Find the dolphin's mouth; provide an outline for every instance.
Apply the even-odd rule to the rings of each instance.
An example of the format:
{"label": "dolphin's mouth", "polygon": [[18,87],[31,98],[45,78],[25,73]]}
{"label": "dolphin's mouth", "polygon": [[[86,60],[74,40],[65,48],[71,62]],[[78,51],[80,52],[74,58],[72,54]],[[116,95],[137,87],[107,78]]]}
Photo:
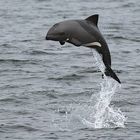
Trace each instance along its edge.
{"label": "dolphin's mouth", "polygon": [[57,38],[53,36],[49,35],[46,36],[46,40],[48,40],[59,41],[60,44],[63,45],[65,44],[65,41],[61,40],[63,41],[61,41]]}
{"label": "dolphin's mouth", "polygon": [[53,35],[47,35],[46,38],[46,40],[54,40],[55,39]]}
{"label": "dolphin's mouth", "polygon": [[66,41],[65,37],[66,38],[65,36],[61,36],[58,34],[47,34],[45,39],[47,40],[51,40],[56,41],[65,42]]}
{"label": "dolphin's mouth", "polygon": [[46,38],[46,40],[51,40],[55,41],[59,41],[61,40],[57,37],[52,35],[47,35]]}

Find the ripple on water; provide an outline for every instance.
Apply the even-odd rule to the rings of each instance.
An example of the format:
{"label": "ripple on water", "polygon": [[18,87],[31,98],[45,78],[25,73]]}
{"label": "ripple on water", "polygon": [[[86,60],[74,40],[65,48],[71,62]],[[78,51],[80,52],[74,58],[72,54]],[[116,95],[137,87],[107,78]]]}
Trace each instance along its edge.
{"label": "ripple on water", "polygon": [[79,80],[85,77],[82,75],[74,74],[70,74],[72,75],[67,75],[60,77],[54,77],[56,78],[52,77],[54,78],[49,78],[49,80],[61,80],[59,81],[63,80],[61,81],[66,80],[71,80],[71,81],[75,80]]}
{"label": "ripple on water", "polygon": [[[139,10],[139,0],[116,1],[110,0],[102,1],[94,0],[78,1],[70,0],[28,0],[22,1],[18,0],[10,1],[0,0],[0,81],[0,139],[3,140],[19,139],[28,140],[34,139],[41,140],[57,139],[66,140],[108,139],[114,140],[122,139],[139,140],[140,121],[139,104],[140,100],[139,87],[140,79],[139,75],[140,67],[139,63],[140,59],[139,55],[140,51],[139,44],[140,40],[139,25],[140,21]],[[106,129],[105,128],[97,129],[93,126],[94,121],[93,117],[98,120],[97,116],[104,108],[104,106],[96,111],[92,104],[97,100],[94,98],[91,103],[90,98],[92,94],[97,95],[101,79],[101,73],[94,65],[90,51],[87,50],[82,47],[75,47],[66,43],[61,49],[59,42],[46,41],[45,38],[47,32],[50,27],[57,22],[64,20],[85,18],[96,13],[99,13],[99,27],[104,36],[107,40],[111,51],[112,61],[112,65],[122,82],[122,88],[115,96],[109,107],[117,112],[113,107],[117,106],[128,116],[126,128]],[[105,114],[98,117],[102,120],[105,118],[109,126],[113,126],[111,121],[119,122],[113,114],[110,109]],[[104,103],[105,99],[99,103]],[[102,96],[108,95],[104,93]],[[81,116],[77,118],[74,116]]]}
{"label": "ripple on water", "polygon": [[16,130],[17,132],[20,131],[25,131],[32,132],[39,131],[39,129],[31,127],[31,123],[30,125],[23,125],[19,124],[7,125],[3,124],[0,126],[2,130],[3,129],[6,133],[7,130],[8,132],[11,131],[12,133],[12,130]]}

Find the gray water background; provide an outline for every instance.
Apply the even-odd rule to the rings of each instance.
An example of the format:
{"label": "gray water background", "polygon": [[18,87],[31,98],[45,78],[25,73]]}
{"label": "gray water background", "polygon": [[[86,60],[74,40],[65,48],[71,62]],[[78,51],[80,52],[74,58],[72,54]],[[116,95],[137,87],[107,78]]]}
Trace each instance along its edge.
{"label": "gray water background", "polygon": [[[91,0],[33,0],[0,0],[0,140],[52,140],[56,139],[63,140],[133,140],[140,140],[140,55],[140,0],[103,0],[105,1]],[[57,42],[45,41],[45,37],[48,30],[54,23],[67,19],[81,19],[97,13],[100,15],[99,20],[99,28],[108,42],[112,57],[112,66],[122,82],[122,88],[114,96],[111,104],[120,108],[127,118],[125,128],[108,128],[97,129],[89,128],[83,125],[73,117],[71,121],[66,117],[71,115],[74,108],[87,104],[92,94],[96,93],[100,90],[101,74],[98,69],[93,63],[93,58],[90,49],[82,47],[78,48],[72,45],[68,44],[62,47]]]}

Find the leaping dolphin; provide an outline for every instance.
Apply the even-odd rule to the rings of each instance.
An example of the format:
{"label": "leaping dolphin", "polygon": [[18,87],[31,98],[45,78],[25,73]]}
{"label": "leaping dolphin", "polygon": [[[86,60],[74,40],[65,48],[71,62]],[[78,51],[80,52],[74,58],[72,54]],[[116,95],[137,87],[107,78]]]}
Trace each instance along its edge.
{"label": "leaping dolphin", "polygon": [[111,58],[109,49],[107,44],[100,31],[99,32],[98,23],[98,19],[99,15],[97,14],[89,17],[84,20],[68,20],[58,23],[57,23],[51,27],[47,34],[46,39],[47,40],[59,41],[61,45],[64,45],[66,41],[67,42],[70,43],[76,46],[83,46],[95,49],[102,57],[105,67],[105,73],[107,76],[111,76],[114,79],[120,83],[121,83],[119,79],[112,69],[111,68]]}

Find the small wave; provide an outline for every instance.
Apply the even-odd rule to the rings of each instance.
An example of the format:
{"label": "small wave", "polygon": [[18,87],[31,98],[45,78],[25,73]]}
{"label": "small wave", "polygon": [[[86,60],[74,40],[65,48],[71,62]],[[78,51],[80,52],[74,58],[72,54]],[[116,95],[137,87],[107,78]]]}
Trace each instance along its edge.
{"label": "small wave", "polygon": [[41,95],[44,95],[52,99],[57,99],[58,98],[56,94],[57,92],[54,90],[45,90],[41,91],[35,91],[31,93],[34,94],[39,95],[37,94]]}
{"label": "small wave", "polygon": [[132,53],[129,51],[121,51],[122,53],[127,54]]}
{"label": "small wave", "polygon": [[126,40],[136,42],[140,42],[140,40],[139,39],[135,39],[126,37],[120,36],[113,36],[113,39],[120,40]]}
{"label": "small wave", "polygon": [[83,70],[80,70],[79,73],[99,73],[100,71],[95,69],[94,67],[90,67],[92,68],[87,68]]}
{"label": "small wave", "polygon": [[140,53],[140,49],[136,49],[135,51],[136,53]]}
{"label": "small wave", "polygon": [[130,101],[124,100],[122,101],[113,101],[111,105],[115,104],[116,105],[119,107],[121,107],[124,106],[122,107],[127,106],[134,106],[138,104],[135,103]]}
{"label": "small wave", "polygon": [[27,53],[25,54],[36,55],[58,55],[58,53],[55,53],[50,51],[36,50],[31,50],[24,53]]}
{"label": "small wave", "polygon": [[30,54],[33,55],[47,55],[45,54],[50,55],[54,55],[54,53],[49,53],[44,51],[38,50],[33,50],[35,51],[31,51]]}
{"label": "small wave", "polygon": [[19,41],[21,42],[30,42],[34,40],[31,39],[26,39],[24,40]]}
{"label": "small wave", "polygon": [[18,65],[21,64],[19,65],[24,64],[37,64],[38,62],[38,60],[34,60],[20,59],[0,59],[0,63],[11,63],[17,65]]}
{"label": "small wave", "polygon": [[90,92],[92,91],[84,91],[82,92],[75,92],[71,94],[63,94],[60,96],[70,96],[74,97],[85,96],[93,94]]}
{"label": "small wave", "polygon": [[122,6],[120,7],[127,8],[134,7],[136,5],[132,2],[128,2],[127,4],[122,4]]}
{"label": "small wave", "polygon": [[1,97],[0,102],[15,102],[15,99],[8,97],[6,98],[2,98]]}
{"label": "small wave", "polygon": [[66,75],[61,77],[49,78],[49,80],[79,80],[83,78],[85,76],[81,75],[83,76],[75,74],[70,74],[72,75]]}
{"label": "small wave", "polygon": [[53,93],[48,93],[45,95],[52,99],[57,99],[58,98],[56,94],[55,96]]}
{"label": "small wave", "polygon": [[[29,55],[59,55],[59,54],[53,51],[47,50],[31,50],[27,51],[22,52]],[[63,53],[62,52],[62,54],[63,54]]]}
{"label": "small wave", "polygon": [[6,104],[4,103],[9,104],[14,104],[12,103],[17,104],[24,104],[26,103],[22,100],[24,99],[21,99],[15,96],[10,96],[12,97],[8,97],[2,98],[0,99],[0,103],[3,104],[3,103]]}
{"label": "small wave", "polygon": [[18,124],[12,125],[4,125],[4,123],[1,127],[6,130],[10,129],[14,129],[28,131],[28,132],[31,131],[38,131],[39,129],[34,128],[30,126]]}
{"label": "small wave", "polygon": [[14,46],[9,43],[3,43],[5,44],[1,44],[0,47],[9,48],[15,48],[15,46]]}
{"label": "small wave", "polygon": [[66,108],[59,108],[58,111],[58,113],[62,114],[66,114],[66,115],[71,113],[71,110],[69,110]]}
{"label": "small wave", "polygon": [[27,131],[37,131],[39,130],[30,126],[22,125],[13,125],[12,128],[15,129],[23,129]]}
{"label": "small wave", "polygon": [[30,60],[25,60],[13,59],[0,59],[0,62],[6,62],[19,63],[20,62],[25,63],[29,61]]}

